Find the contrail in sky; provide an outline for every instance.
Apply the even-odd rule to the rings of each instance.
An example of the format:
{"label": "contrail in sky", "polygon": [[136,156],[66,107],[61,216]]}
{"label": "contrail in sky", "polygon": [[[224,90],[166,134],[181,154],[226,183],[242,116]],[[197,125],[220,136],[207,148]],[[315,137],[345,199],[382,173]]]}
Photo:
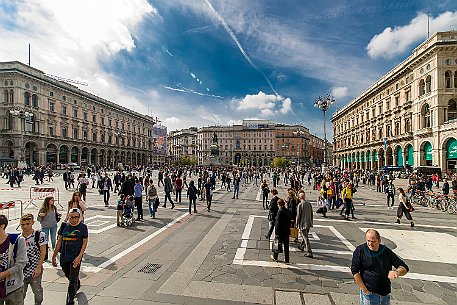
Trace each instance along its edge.
{"label": "contrail in sky", "polygon": [[161,86],[164,88],[169,90],[181,92],[190,93],[202,96],[214,97],[217,98],[222,99],[225,97],[221,96],[215,95],[203,93],[190,89],[183,87],[179,88],[175,88],[168,86]]}
{"label": "contrail in sky", "polygon": [[207,0],[205,0],[205,1],[211,10],[219,20],[222,24],[226,31],[231,37],[236,44],[240,51],[248,62],[250,63],[252,67],[256,69],[258,72],[262,74],[268,83],[272,90],[276,95],[279,95],[268,78],[253,62],[249,56],[243,48],[240,43],[236,36],[222,17],[214,8],[211,3]]}

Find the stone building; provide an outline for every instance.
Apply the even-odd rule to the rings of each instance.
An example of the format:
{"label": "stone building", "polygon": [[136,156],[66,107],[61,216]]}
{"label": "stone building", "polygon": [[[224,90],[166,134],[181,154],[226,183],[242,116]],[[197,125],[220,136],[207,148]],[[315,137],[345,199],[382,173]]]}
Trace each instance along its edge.
{"label": "stone building", "polygon": [[197,161],[197,127],[191,127],[184,129],[180,130],[172,131],[168,134],[168,149],[171,163],[177,162],[181,157],[188,157],[193,160]]}
{"label": "stone building", "polygon": [[410,56],[332,116],[333,128],[334,163],[344,168],[379,169],[385,165],[413,166],[426,165],[438,165],[445,171],[455,171],[457,162],[457,31],[437,32],[416,48]]}
{"label": "stone building", "polygon": [[25,162],[29,164],[43,165],[52,163],[56,165],[72,163],[110,166],[114,167],[121,163],[131,165],[164,162],[166,153],[166,127],[156,125],[154,118],[130,110],[78,88],[66,82],[57,80],[41,71],[18,62],[0,62],[0,128],[1,158]]}
{"label": "stone building", "polygon": [[[211,148],[212,140],[216,134],[219,153],[218,159],[223,165],[260,166],[269,166],[275,157],[283,157],[295,164],[304,164],[309,165],[309,159],[322,160],[323,154],[323,140],[309,134],[308,128],[298,125],[293,125],[277,124],[274,122],[266,120],[243,120],[241,124],[235,124],[231,126],[211,126],[198,128],[195,133],[192,130],[192,139],[196,136],[196,143],[195,154],[198,164],[204,164],[207,157],[211,155]],[[181,156],[186,155],[186,149],[182,143],[189,133],[187,129],[183,129],[169,134],[169,151],[173,160],[178,160]],[[312,136],[314,140],[312,150],[310,142]],[[187,155],[191,154],[188,148]]]}

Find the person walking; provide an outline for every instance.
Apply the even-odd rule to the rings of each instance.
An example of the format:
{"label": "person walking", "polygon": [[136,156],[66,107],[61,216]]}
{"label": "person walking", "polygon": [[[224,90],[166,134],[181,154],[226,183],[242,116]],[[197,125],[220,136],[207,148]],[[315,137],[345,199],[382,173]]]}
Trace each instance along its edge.
{"label": "person walking", "polygon": [[23,288],[23,282],[24,278],[23,271],[28,261],[25,240],[20,234],[16,234],[6,233],[6,228],[8,225],[8,218],[4,215],[0,215],[0,304],[24,305]]}
{"label": "person walking", "polygon": [[410,222],[411,227],[414,227],[414,224],[413,219],[410,213],[413,210],[410,202],[403,188],[398,188],[399,194],[399,203],[397,211],[397,218],[396,223],[400,224],[400,221],[404,213],[405,216]]}
{"label": "person walking", "polygon": [[172,206],[171,209],[174,209],[174,203],[171,198],[171,193],[174,192],[172,183],[171,178],[170,178],[168,173],[165,173],[165,177],[163,182],[165,194],[164,204],[162,207],[166,208],[167,199],[168,200],[169,200]]}
{"label": "person walking", "polygon": [[[283,249],[285,257],[284,263],[289,264],[289,240],[290,228],[289,224],[290,222],[288,212],[285,206],[285,203],[283,199],[278,199],[277,203],[278,209],[277,216],[275,220],[275,239],[278,239],[281,244],[283,245]],[[274,252],[271,257],[274,261],[278,261],[279,252]]]}
{"label": "person walking", "polygon": [[134,199],[135,205],[137,212],[137,220],[144,220],[143,216],[142,199],[143,186],[140,180],[138,178],[135,182],[134,191]]}
{"label": "person walking", "polygon": [[268,196],[270,192],[270,190],[267,183],[266,184],[266,180],[263,180],[263,182],[261,186],[262,195],[263,209],[267,209],[268,207]]}
{"label": "person walking", "polygon": [[204,186],[205,196],[206,194],[207,211],[210,212],[211,208],[213,193],[213,183],[212,185],[211,180],[208,176],[206,184]]}
{"label": "person walking", "polygon": [[85,201],[86,201],[87,187],[89,184],[89,180],[85,177],[85,173],[81,173],[81,175],[78,179],[77,189],[78,189],[81,195],[81,198]]}
{"label": "person walking", "polygon": [[101,180],[99,184],[100,189],[101,193],[103,193],[105,207],[108,207],[109,205],[110,194],[110,190],[113,190],[112,182],[107,172],[105,175]]}
{"label": "person walking", "polygon": [[196,206],[196,202],[198,194],[198,191],[193,180],[191,180],[187,191],[187,196],[189,199],[189,214],[193,214],[191,212],[192,204],[193,202],[194,212],[195,213],[197,213]]}
{"label": "person walking", "polygon": [[56,209],[54,197],[49,196],[45,198],[41,207],[38,213],[37,221],[40,222],[42,231],[46,236],[47,241],[52,245],[52,249],[55,249],[56,243],[57,225],[60,220],[61,215],[57,211],[57,207]]}
{"label": "person walking", "polygon": [[31,286],[34,297],[34,301],[35,305],[41,305],[43,301],[43,289],[42,285],[43,263],[47,254],[47,241],[45,233],[41,231],[37,231],[33,230],[34,218],[32,214],[24,214],[21,218],[20,223],[22,234],[25,240],[26,249],[28,261],[23,271],[24,275],[23,298],[25,299],[29,285]]}
{"label": "person walking", "polygon": [[233,182],[234,191],[232,199],[238,199],[239,191],[240,184],[241,180],[240,176],[236,174],[234,177]]}
{"label": "person walking", "polygon": [[[344,202],[344,206],[343,209],[345,209],[345,219],[348,220],[349,220],[349,215],[352,211],[352,218],[355,219],[353,212],[353,204],[352,200],[353,196],[353,190],[352,185],[350,182],[346,182],[346,186],[343,188],[342,193],[342,197]],[[341,213],[343,212],[342,210]]]}
{"label": "person walking", "polygon": [[303,252],[306,248],[306,257],[313,258],[313,255],[308,235],[309,235],[309,231],[312,226],[313,228],[313,213],[312,206],[310,202],[305,200],[305,193],[300,191],[299,196],[300,202],[297,209],[296,226],[299,230],[299,234],[302,240],[301,244],[298,248]]}
{"label": "person walking", "polygon": [[150,217],[151,217],[155,218],[156,208],[157,206],[156,201],[158,200],[158,196],[156,187],[154,186],[152,178],[151,180],[150,178],[149,183],[146,192],[147,199],[148,203],[149,213],[150,211]]}
{"label": "person walking", "polygon": [[81,196],[79,192],[74,192],[71,199],[68,203],[67,214],[65,219],[64,222],[66,222],[69,220],[69,216],[70,210],[72,210],[73,208],[77,208],[80,210],[81,218],[82,223],[84,220],[84,212],[85,212],[87,208],[86,204],[81,198]]}
{"label": "person walking", "polygon": [[[393,184],[392,180],[389,180],[385,188],[386,197],[387,207],[389,209],[393,209],[395,194],[395,188]],[[392,201],[392,204],[390,204],[390,201]]]}
{"label": "person walking", "polygon": [[57,244],[52,257],[52,265],[57,268],[57,254],[60,253],[60,265],[66,277],[69,281],[66,300],[66,305],[75,305],[74,299],[78,290],[80,289],[81,283],[80,285],[79,275],[82,259],[88,243],[88,228],[82,221],[82,211],[77,208],[72,208],[69,212],[69,222],[62,223],[58,233],[58,237]]}
{"label": "person walking", "polygon": [[269,212],[268,216],[269,224],[269,230],[267,234],[264,236],[269,240],[271,236],[274,228],[275,223],[278,210],[278,205],[277,203],[279,199],[278,194],[278,192],[274,187],[271,191],[271,192],[273,196],[269,204]]}
{"label": "person walking", "polygon": [[174,183],[174,187],[176,195],[175,200],[175,202],[177,202],[181,203],[181,199],[183,184],[183,182],[180,175],[178,175]]}
{"label": "person walking", "polygon": [[[403,260],[396,255],[391,249],[381,243],[381,237],[378,231],[372,229],[368,229],[365,235],[366,243],[358,246],[353,253],[351,265],[351,271],[360,290],[360,305],[390,305],[391,281],[403,276],[410,270]],[[392,266],[396,268],[392,271]]]}

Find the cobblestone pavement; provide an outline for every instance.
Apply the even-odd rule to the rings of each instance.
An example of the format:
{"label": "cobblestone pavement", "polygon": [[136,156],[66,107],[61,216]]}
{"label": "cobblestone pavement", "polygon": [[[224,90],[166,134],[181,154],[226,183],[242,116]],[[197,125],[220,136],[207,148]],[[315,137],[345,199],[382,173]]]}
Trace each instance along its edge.
{"label": "cobblestone pavement", "polygon": [[[314,254],[314,259],[304,257],[291,240],[291,264],[275,263],[270,258],[270,242],[264,237],[268,228],[267,213],[258,199],[258,188],[252,184],[242,187],[238,201],[231,199],[232,194],[220,189],[215,192],[212,211],[207,213],[203,202],[198,201],[199,214],[187,215],[187,203],[176,204],[176,209],[160,208],[156,219],[149,218],[128,228],[118,228],[115,224],[114,195],[111,199],[111,208],[105,209],[102,198],[90,188],[87,199],[89,209],[85,218],[90,230],[89,245],[84,260],[81,274],[82,284],[77,304],[177,304],[348,304],[358,304],[358,290],[349,271],[352,249],[364,241],[364,230],[373,226],[381,232],[383,242],[405,259],[411,270],[408,276],[393,282],[392,304],[457,304],[457,262],[455,256],[457,244],[457,220],[455,216],[418,206],[413,215],[416,226],[410,229],[409,224],[395,224],[395,211],[386,209],[384,196],[367,186],[360,185],[355,196],[357,220],[349,221],[342,220],[337,211],[330,211],[325,219],[315,213],[315,225],[310,236]],[[45,304],[64,304],[67,283],[61,270],[46,265],[43,281],[45,293]],[[1,190],[1,201],[20,199],[26,201],[30,196],[29,187],[33,186],[29,178],[20,190]],[[64,206],[72,194],[63,187],[63,183],[59,178],[43,186],[60,187],[60,204]],[[306,186],[307,198],[313,202],[317,197],[317,192]],[[33,295],[29,291],[25,304],[33,304]],[[280,197],[285,196],[286,188],[282,183],[279,187]],[[25,211],[36,214],[37,208],[30,204]],[[10,210],[12,219],[18,211]],[[15,230],[14,220],[8,230]],[[406,181],[396,181],[397,187]],[[163,192],[159,190],[163,201]]]}

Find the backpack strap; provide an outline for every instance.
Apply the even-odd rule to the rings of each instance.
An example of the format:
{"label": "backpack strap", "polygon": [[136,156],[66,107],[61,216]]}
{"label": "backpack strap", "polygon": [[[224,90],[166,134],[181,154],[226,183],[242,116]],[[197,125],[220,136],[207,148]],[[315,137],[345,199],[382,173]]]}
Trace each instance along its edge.
{"label": "backpack strap", "polygon": [[16,260],[18,249],[17,242],[18,244],[19,235],[21,234],[12,233],[8,233],[8,236],[10,243],[8,254],[8,266],[10,266],[10,263],[13,258],[16,262]]}
{"label": "backpack strap", "polygon": [[35,245],[40,249],[39,241],[41,232],[40,230],[35,230],[34,235]]}

